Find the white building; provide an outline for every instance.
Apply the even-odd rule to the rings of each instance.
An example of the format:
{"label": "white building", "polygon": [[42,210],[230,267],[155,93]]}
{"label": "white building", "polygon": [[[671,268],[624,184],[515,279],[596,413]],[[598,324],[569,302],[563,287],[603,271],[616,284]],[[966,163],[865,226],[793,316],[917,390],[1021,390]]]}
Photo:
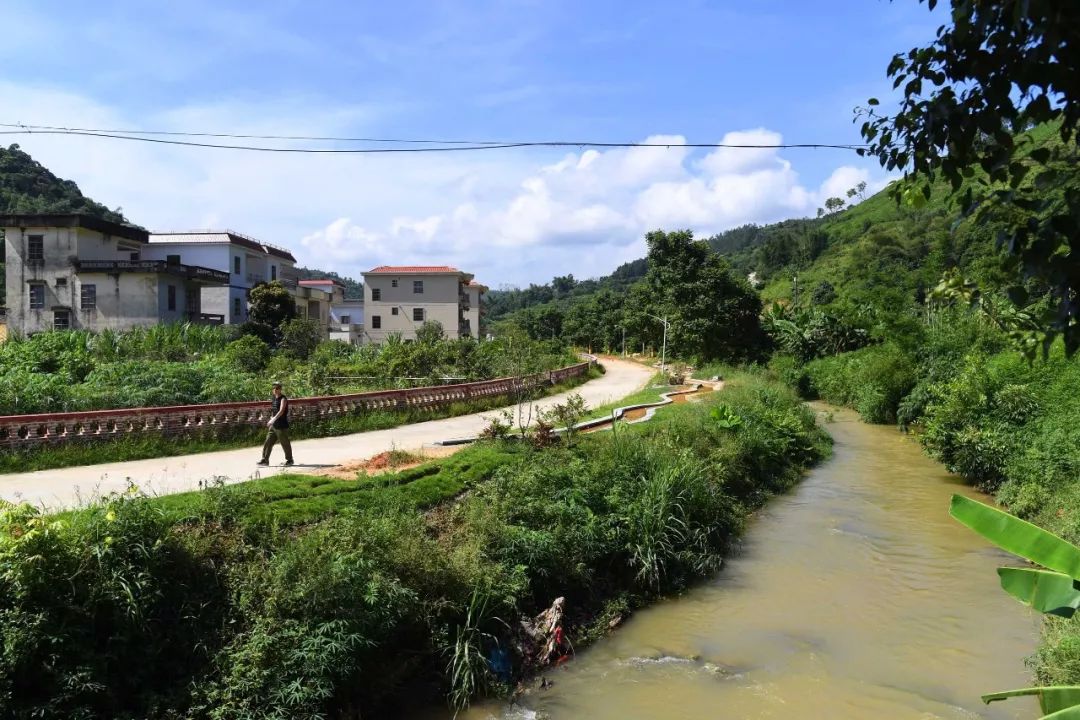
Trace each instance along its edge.
{"label": "white building", "polygon": [[226,324],[238,324],[247,321],[248,297],[251,288],[262,282],[278,280],[294,291],[297,287],[294,256],[287,250],[231,230],[214,231],[199,230],[184,232],[154,233],[149,235],[149,246],[143,253],[147,259],[180,261],[213,269],[228,274],[228,285],[204,288],[201,297],[203,311],[222,315]]}
{"label": "white building", "polygon": [[333,302],[330,309],[330,339],[340,340],[352,344],[362,344],[364,340],[364,302],[362,298],[354,299],[343,299]]}
{"label": "white building", "polygon": [[148,233],[140,228],[78,214],[14,214],[0,217],[5,240],[7,325],[9,330],[26,334],[51,329],[123,329],[166,322],[221,323],[225,318],[202,306],[201,295],[207,289],[221,289],[229,283],[228,275],[210,266],[180,262],[178,255],[156,259],[146,256]]}

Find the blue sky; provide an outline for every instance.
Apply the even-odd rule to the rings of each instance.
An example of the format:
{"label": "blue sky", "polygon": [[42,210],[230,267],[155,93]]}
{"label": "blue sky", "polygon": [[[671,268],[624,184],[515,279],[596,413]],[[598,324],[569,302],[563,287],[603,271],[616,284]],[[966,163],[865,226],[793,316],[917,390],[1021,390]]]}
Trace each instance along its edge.
{"label": "blue sky", "polygon": [[644,231],[688,227],[704,235],[741,224],[812,214],[825,199],[862,180],[879,187],[887,178],[874,162],[834,150],[690,151],[682,142],[763,141],[858,143],[851,110],[871,96],[890,97],[885,68],[893,53],[928,41],[946,16],[912,0],[865,0],[726,2],[408,2],[104,2],[90,3],[8,0],[0,7],[0,26],[13,29],[0,46],[0,122],[218,132],[466,139],[640,141],[657,137],[672,150],[520,150],[421,156],[286,156],[150,146],[102,139],[35,136],[7,137],[94,197],[153,230],[225,226],[292,248],[303,263],[354,275],[379,263],[454,263],[492,286],[546,281],[555,274],[600,275],[644,253]]}

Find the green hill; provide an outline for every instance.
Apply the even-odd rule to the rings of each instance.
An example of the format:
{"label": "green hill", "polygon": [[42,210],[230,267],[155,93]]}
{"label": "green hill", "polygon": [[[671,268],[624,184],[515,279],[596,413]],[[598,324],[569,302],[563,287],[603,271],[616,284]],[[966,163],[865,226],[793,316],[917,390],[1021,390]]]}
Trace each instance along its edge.
{"label": "green hill", "polygon": [[[0,146],[0,214],[31,213],[81,213],[116,222],[127,222],[119,208],[113,210],[83,195],[75,182],[58,177],[14,144],[6,149]],[[0,305],[4,304],[5,290],[4,260],[0,255]]]}
{"label": "green hill", "polygon": [[5,149],[0,146],[0,213],[83,213],[115,222],[127,222],[120,209],[113,210],[83,195],[74,181],[59,178],[15,144]]}

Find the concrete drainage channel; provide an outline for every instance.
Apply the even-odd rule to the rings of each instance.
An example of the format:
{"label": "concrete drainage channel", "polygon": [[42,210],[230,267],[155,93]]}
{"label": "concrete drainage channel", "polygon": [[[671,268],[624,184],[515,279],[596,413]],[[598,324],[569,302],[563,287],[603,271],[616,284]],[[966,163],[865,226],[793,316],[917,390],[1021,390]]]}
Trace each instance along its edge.
{"label": "concrete drainage channel", "polygon": [[[651,420],[658,408],[677,402],[675,398],[679,396],[690,396],[700,393],[705,383],[698,382],[692,384],[686,389],[677,390],[661,393],[661,400],[651,403],[644,403],[625,406],[614,409],[609,417],[602,417],[584,421],[579,423],[574,426],[575,431],[593,432],[608,429],[617,421],[622,419],[628,414],[644,410],[643,416],[625,420],[625,424],[635,424]],[[451,446],[469,444],[478,441],[479,435],[470,437],[458,438],[429,443],[433,446]],[[560,434],[564,433],[565,429],[557,429],[555,433]]]}

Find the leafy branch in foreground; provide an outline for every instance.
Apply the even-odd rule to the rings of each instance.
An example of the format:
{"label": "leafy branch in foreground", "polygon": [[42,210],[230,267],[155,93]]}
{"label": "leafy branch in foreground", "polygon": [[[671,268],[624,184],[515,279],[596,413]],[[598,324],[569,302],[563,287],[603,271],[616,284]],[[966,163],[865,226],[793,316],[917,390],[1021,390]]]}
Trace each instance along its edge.
{"label": "leafy branch in foreground", "polygon": [[[903,85],[904,98],[895,114],[880,114],[876,97],[856,111],[856,118],[865,118],[860,131],[870,146],[859,153],[874,156],[890,171],[904,170],[906,181],[893,185],[893,196],[917,206],[925,203],[938,176],[947,180],[965,215],[997,230],[997,242],[1014,255],[1025,274],[1046,283],[1055,302],[1053,320],[1042,340],[1045,353],[1057,334],[1063,337],[1068,356],[1080,349],[1080,177],[1074,171],[1080,157],[1076,132],[1080,116],[1080,4],[1053,0],[1009,0],[975,3],[965,0],[951,0],[951,25],[941,25],[932,44],[895,55],[886,71],[896,89]],[[1057,138],[1040,144],[1033,142],[1034,129],[1052,128]],[[939,0],[925,0],[932,11]]]}
{"label": "leafy branch in foreground", "polygon": [[[949,514],[957,520],[1000,548],[1024,558],[1047,569],[1002,567],[998,571],[1002,588],[1014,598],[1040,612],[1067,618],[1072,617],[1080,605],[1080,548],[1049,532],[1000,510],[959,495],[953,495]],[[1057,686],[1028,688],[986,694],[981,697],[986,703],[1018,696],[1038,696],[1044,719],[1063,720],[1080,718],[1080,686]]]}

